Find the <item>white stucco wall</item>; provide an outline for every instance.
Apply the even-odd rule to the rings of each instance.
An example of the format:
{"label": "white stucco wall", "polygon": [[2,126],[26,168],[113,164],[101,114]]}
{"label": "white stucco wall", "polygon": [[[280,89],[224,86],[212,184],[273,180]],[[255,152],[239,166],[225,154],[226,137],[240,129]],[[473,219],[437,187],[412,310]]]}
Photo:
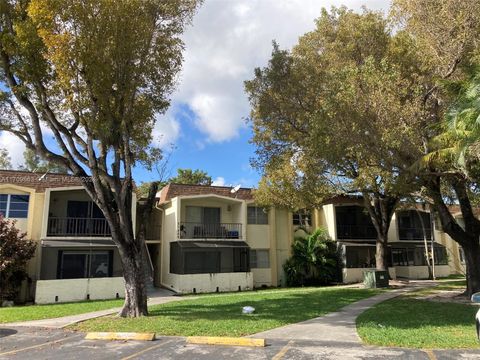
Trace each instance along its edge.
{"label": "white stucco wall", "polygon": [[186,275],[168,274],[172,284],[168,284],[171,289],[179,293],[193,293],[193,289],[195,288],[196,293],[206,293],[215,292],[218,286],[220,292],[234,291],[238,291],[238,287],[240,286],[242,290],[249,290],[253,289],[253,276],[251,272],[246,273],[222,273],[200,274],[190,274]]}
{"label": "white stucco wall", "polygon": [[58,302],[64,302],[83,301],[87,299],[87,294],[90,294],[90,300],[101,299],[109,299],[116,298],[117,292],[122,299],[124,296],[124,279],[121,277],[115,277],[113,278],[70,279],[48,280],[38,280],[36,286],[35,303],[40,304],[55,303],[55,297],[58,296]]}
{"label": "white stucco wall", "polygon": [[[342,269],[343,277],[343,283],[354,283],[363,282],[363,272],[369,269],[363,268],[344,268]],[[397,275],[396,268],[389,268],[389,272],[390,278],[395,279],[396,279]]]}

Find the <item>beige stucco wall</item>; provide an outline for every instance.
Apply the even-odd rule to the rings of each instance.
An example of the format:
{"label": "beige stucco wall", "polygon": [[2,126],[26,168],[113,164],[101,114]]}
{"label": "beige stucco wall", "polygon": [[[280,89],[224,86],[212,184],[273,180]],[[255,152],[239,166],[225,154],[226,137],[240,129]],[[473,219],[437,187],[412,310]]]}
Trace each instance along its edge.
{"label": "beige stucco wall", "polygon": [[223,273],[201,274],[190,274],[186,275],[170,274],[169,277],[171,283],[168,287],[179,293],[193,293],[195,287],[195,292],[200,293],[205,293],[216,292],[217,286],[220,292],[237,291],[240,285],[241,290],[249,290],[253,289],[253,276],[251,272],[246,273]]}
{"label": "beige stucco wall", "polygon": [[124,282],[123,277],[116,277],[112,278],[73,279],[59,280],[41,280],[37,281],[35,302],[38,304],[55,303],[55,296],[58,296],[58,302],[82,301],[87,299],[87,294],[90,294],[90,300],[101,299],[111,299],[116,298],[117,293],[119,297],[124,297]]}
{"label": "beige stucco wall", "polygon": [[42,229],[42,224],[45,193],[37,193],[34,189],[10,184],[0,184],[0,194],[16,194],[29,195],[29,202],[28,217],[25,219],[10,219],[16,221],[16,227],[27,234],[27,239],[37,242],[37,247],[35,255],[27,264],[27,271],[31,279],[35,281],[39,273],[41,253],[40,241],[40,237]]}
{"label": "beige stucco wall", "polygon": [[203,198],[195,198],[181,199],[180,212],[180,222],[184,222],[187,221],[186,216],[186,207],[188,206],[211,207],[220,208],[220,223],[242,223],[241,210],[241,203],[224,199],[212,197]]}
{"label": "beige stucco wall", "polygon": [[[428,266],[403,266],[401,267],[396,267],[397,271],[397,276],[399,277],[413,279],[428,279]],[[447,265],[435,265],[435,273],[436,277],[445,277],[451,274],[450,267]]]}
{"label": "beige stucco wall", "polygon": [[177,198],[174,198],[170,203],[165,206],[163,214],[161,252],[161,284],[170,287],[173,282],[172,274],[170,274],[170,243],[177,240],[177,224],[179,216],[179,208]]}
{"label": "beige stucco wall", "polygon": [[291,246],[294,236],[294,231],[292,221],[293,221],[291,212],[285,209],[275,209],[275,238],[272,238],[272,242],[274,242],[276,247],[276,268],[272,268],[272,272],[276,272],[276,283],[272,284],[274,286],[286,286],[286,280],[283,268],[284,264],[291,254]]}

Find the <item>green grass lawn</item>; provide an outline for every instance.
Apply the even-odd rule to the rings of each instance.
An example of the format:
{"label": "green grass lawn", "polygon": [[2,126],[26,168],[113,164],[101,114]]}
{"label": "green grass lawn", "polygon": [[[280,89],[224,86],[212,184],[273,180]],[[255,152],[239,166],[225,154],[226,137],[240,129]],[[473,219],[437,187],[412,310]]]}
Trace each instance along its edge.
{"label": "green grass lawn", "polygon": [[16,322],[32,320],[46,319],[72,315],[108,309],[122,306],[124,300],[120,299],[121,300],[100,300],[69,303],[42,305],[20,306],[0,308],[0,323]]}
{"label": "green grass lawn", "polygon": [[455,281],[442,281],[438,287],[420,290],[379,304],[360,315],[357,319],[357,329],[360,336],[365,343],[373,345],[418,348],[437,348],[441,349],[464,348],[480,348],[475,332],[475,314],[478,310],[477,306],[452,303],[446,303],[415,299],[415,296],[424,296],[440,291],[444,291],[464,289],[465,283],[463,279]]}
{"label": "green grass lawn", "polygon": [[[351,303],[378,294],[378,290],[331,287],[324,288],[308,288],[273,290],[200,296],[201,297],[150,307],[150,316],[141,318],[127,319],[110,316],[94,319],[74,325],[74,329],[82,331],[142,331],[155,332],[160,335],[203,336],[243,336],[316,317],[339,309]],[[242,307],[248,305],[253,306],[256,310],[254,315],[242,315]]]}

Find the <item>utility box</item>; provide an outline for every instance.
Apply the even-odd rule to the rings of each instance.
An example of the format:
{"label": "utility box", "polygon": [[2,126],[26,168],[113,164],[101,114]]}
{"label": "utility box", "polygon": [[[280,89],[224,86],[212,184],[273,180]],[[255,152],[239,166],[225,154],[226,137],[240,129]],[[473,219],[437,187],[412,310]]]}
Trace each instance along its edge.
{"label": "utility box", "polygon": [[389,286],[389,276],[388,271],[382,270],[370,269],[364,271],[363,276],[364,282],[364,286],[367,288],[384,288]]}

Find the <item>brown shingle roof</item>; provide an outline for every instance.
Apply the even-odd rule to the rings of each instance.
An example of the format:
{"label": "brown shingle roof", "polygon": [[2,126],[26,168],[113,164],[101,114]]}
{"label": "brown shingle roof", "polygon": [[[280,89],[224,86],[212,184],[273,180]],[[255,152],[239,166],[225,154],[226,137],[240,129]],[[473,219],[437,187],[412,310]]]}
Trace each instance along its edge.
{"label": "brown shingle roof", "polygon": [[15,185],[34,189],[38,192],[45,192],[46,189],[51,188],[78,186],[83,186],[80,178],[68,174],[40,173],[35,173],[26,171],[6,170],[0,170],[0,184],[13,184]]}
{"label": "brown shingle roof", "polygon": [[232,187],[197,185],[191,185],[170,183],[160,190],[159,203],[165,203],[178,196],[201,195],[216,195],[233,198],[244,200],[253,200],[252,188],[241,188],[235,193],[231,193]]}

